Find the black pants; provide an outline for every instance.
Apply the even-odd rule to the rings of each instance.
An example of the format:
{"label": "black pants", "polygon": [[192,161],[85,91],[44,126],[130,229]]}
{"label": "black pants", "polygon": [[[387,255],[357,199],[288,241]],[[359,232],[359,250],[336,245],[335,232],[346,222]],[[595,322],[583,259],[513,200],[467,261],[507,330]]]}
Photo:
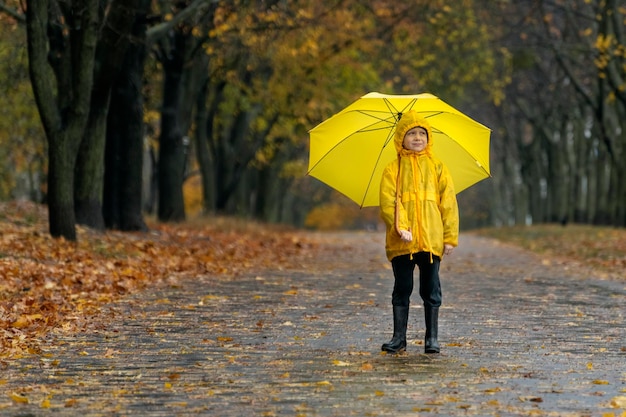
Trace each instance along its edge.
{"label": "black pants", "polygon": [[432,264],[430,253],[423,252],[411,255],[403,255],[395,257],[391,260],[395,280],[392,298],[392,305],[397,306],[409,306],[410,302],[410,297],[413,291],[414,283],[414,271],[416,264],[419,269],[419,292],[425,307],[439,307],[442,302],[442,296],[439,275],[440,258],[434,255],[432,257]]}

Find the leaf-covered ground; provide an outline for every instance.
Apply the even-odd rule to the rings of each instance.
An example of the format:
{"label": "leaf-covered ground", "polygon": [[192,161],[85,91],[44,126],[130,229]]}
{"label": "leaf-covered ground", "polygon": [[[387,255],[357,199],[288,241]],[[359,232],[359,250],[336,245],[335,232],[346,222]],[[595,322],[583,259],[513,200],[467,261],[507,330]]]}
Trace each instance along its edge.
{"label": "leaf-covered ground", "polygon": [[553,224],[543,224],[530,227],[523,226],[483,229],[472,233],[497,239],[532,251],[544,257],[544,262],[566,263],[570,268],[585,271],[593,271],[594,275],[607,278],[626,279],[626,229],[574,224],[564,226]]}
{"label": "leaf-covered ground", "polygon": [[[14,357],[38,352],[40,340],[53,329],[70,332],[96,325],[91,319],[103,305],[126,295],[180,276],[221,275],[232,276],[252,270],[291,268],[301,265],[305,258],[311,259],[325,249],[317,242],[296,231],[221,218],[178,224],[151,223],[149,233],[133,233],[109,232],[102,234],[79,228],[78,244],[51,238],[48,232],[46,207],[16,202],[0,205],[0,322],[0,357]],[[539,226],[480,230],[480,234],[515,244],[545,255],[544,262],[565,262],[576,268],[600,270],[603,277],[624,278],[626,267],[626,229],[603,228],[578,225],[561,226],[543,225]]]}
{"label": "leaf-covered ground", "polygon": [[[116,416],[135,415],[166,416],[350,416],[468,416],[626,417],[625,320],[626,289],[623,282],[594,272],[585,273],[563,258],[535,254],[495,240],[463,233],[458,250],[441,264],[444,299],[440,317],[441,355],[423,355],[423,311],[415,290],[410,316],[407,353],[389,356],[380,352],[380,344],[390,339],[392,331],[390,297],[393,281],[380,232],[313,233],[240,226],[230,239],[252,239],[255,234],[296,244],[288,260],[274,251],[282,247],[270,246],[267,253],[237,269],[187,275],[180,267],[155,285],[139,286],[109,298],[111,302],[94,301],[89,310],[75,310],[69,321],[83,320],[85,328],[53,328],[34,354],[0,359],[0,414],[6,415]],[[195,225],[193,235],[209,225]]]}
{"label": "leaf-covered ground", "polygon": [[28,203],[10,203],[0,205],[0,325],[0,359],[38,352],[40,341],[54,328],[70,333],[96,324],[91,321],[102,305],[150,286],[156,286],[180,276],[218,275],[233,276],[252,269],[261,270],[269,267],[276,269],[286,268],[303,258],[314,256],[316,243],[307,240],[297,233],[274,227],[262,226],[229,219],[214,218],[206,221],[171,225],[151,223],[149,233],[125,233],[110,231],[103,234],[79,227],[77,243],[51,238],[48,231],[46,208]]}

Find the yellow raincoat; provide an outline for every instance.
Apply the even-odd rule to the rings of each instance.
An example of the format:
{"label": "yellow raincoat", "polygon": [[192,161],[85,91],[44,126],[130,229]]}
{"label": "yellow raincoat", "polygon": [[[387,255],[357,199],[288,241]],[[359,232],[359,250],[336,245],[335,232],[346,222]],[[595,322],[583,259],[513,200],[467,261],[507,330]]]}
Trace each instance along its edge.
{"label": "yellow raincoat", "polygon": [[[386,242],[386,253],[389,260],[397,256],[422,252],[428,252],[439,257],[443,256],[444,244],[458,245],[459,221],[457,201],[452,179],[445,165],[432,155],[433,138],[430,126],[426,119],[422,118],[414,110],[403,114],[397,125],[394,140],[398,157],[385,168],[382,176],[380,190],[380,204],[381,216],[387,227]],[[405,132],[416,127],[424,127],[428,135],[428,143],[425,150],[419,153],[402,148]],[[410,242],[401,241],[399,230],[410,230],[414,239]]]}

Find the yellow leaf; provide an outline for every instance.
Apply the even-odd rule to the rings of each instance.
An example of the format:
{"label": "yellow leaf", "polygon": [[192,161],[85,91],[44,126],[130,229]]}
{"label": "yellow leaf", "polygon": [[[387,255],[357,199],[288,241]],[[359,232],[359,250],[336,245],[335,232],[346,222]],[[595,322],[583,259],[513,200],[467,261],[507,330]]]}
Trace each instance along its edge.
{"label": "yellow leaf", "polygon": [[364,363],[361,367],[362,370],[365,371],[369,371],[373,370],[373,365],[370,363]]}
{"label": "yellow leaf", "polygon": [[328,382],[330,381],[323,380],[325,381],[318,381],[316,384],[316,385],[321,386],[332,386],[332,383]]}
{"label": "yellow leaf", "polygon": [[587,365],[587,369],[590,370],[594,369],[593,368],[593,365],[590,361]]}
{"label": "yellow leaf", "polygon": [[167,389],[171,389],[172,387],[172,383],[168,382],[164,383],[164,388]]}
{"label": "yellow leaf", "polygon": [[47,399],[47,398],[43,400],[41,404],[41,408],[47,409],[51,407],[51,403],[49,399]]}
{"label": "yellow leaf", "polygon": [[614,408],[626,409],[626,396],[617,396],[612,399],[610,405]]}
{"label": "yellow leaf", "polygon": [[29,403],[29,402],[28,398],[19,394],[13,393],[11,393],[10,396],[13,401],[17,403],[21,403],[25,404]]}
{"label": "yellow leaf", "polygon": [[26,316],[20,316],[16,321],[11,324],[11,327],[20,329],[28,327],[30,324],[30,322]]}
{"label": "yellow leaf", "polygon": [[338,360],[333,360],[333,364],[336,366],[348,366],[351,365],[347,362],[342,361]]}
{"label": "yellow leaf", "polygon": [[594,380],[592,383],[596,385],[609,385],[609,382],[605,380]]}
{"label": "yellow leaf", "polygon": [[383,391],[376,390],[375,393],[376,396],[383,396],[385,395]]}

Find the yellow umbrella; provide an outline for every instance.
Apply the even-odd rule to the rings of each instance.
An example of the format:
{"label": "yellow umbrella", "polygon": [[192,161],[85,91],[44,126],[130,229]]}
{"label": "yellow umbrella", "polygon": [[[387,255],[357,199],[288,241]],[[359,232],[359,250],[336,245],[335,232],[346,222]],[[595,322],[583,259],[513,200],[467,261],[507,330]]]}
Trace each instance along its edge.
{"label": "yellow umbrella", "polygon": [[457,193],[490,176],[489,165],[489,151],[490,129],[475,121],[433,95],[426,93],[415,95],[387,95],[374,92],[365,95],[341,111],[310,130],[310,153],[308,174],[320,180],[350,198],[362,207],[379,205],[379,187],[382,173],[387,164],[397,157],[393,139],[396,124],[401,114],[413,109],[430,122],[434,138],[433,154],[446,164],[452,176]]}

